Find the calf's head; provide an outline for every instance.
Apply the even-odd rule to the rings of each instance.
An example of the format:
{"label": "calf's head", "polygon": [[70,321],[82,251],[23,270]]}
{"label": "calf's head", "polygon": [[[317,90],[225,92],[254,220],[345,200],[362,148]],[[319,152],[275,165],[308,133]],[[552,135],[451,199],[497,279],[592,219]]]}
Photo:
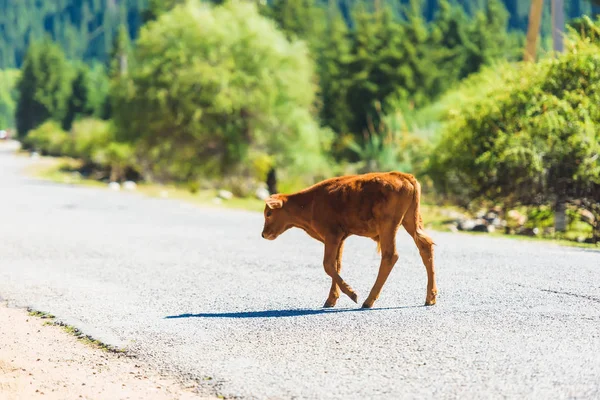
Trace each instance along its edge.
{"label": "calf's head", "polygon": [[291,221],[291,217],[285,206],[287,200],[285,196],[276,194],[271,196],[265,200],[266,206],[265,204],[264,214],[265,222],[262,234],[262,237],[268,240],[274,240],[280,235],[288,229],[292,227]]}

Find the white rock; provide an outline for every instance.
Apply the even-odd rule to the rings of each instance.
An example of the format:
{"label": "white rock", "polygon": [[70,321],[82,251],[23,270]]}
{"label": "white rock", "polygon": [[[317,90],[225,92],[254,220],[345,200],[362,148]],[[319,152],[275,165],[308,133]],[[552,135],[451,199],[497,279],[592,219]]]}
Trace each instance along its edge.
{"label": "white rock", "polygon": [[110,182],[108,186],[110,190],[119,191],[120,189],[120,184],[117,182]]}
{"label": "white rock", "polygon": [[131,191],[136,190],[137,186],[135,182],[131,181],[125,181],[123,185],[124,189],[127,190]]}
{"label": "white rock", "polygon": [[40,155],[39,157],[39,153],[35,152],[32,152],[30,157],[33,159],[39,159]]}
{"label": "white rock", "polygon": [[258,187],[260,188],[256,189],[255,194],[256,197],[261,200],[264,200],[269,197],[270,193],[269,192],[266,188]]}
{"label": "white rock", "polygon": [[233,194],[230,192],[226,190],[221,190],[218,192],[218,196],[223,199],[228,200],[232,199],[233,198]]}
{"label": "white rock", "polygon": [[471,231],[477,224],[477,222],[473,220],[468,219],[466,220],[459,221],[458,225],[458,229],[460,230],[467,231]]}
{"label": "white rock", "polygon": [[216,204],[220,204],[222,203],[222,199],[218,197],[216,197],[213,199],[213,203]]}

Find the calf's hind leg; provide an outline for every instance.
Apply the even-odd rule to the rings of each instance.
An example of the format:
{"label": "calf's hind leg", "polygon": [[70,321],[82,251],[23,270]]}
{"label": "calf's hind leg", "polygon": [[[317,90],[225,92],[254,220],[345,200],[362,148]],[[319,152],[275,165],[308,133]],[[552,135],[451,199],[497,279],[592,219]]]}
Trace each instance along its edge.
{"label": "calf's hind leg", "polygon": [[377,300],[384,285],[388,277],[399,257],[396,248],[395,238],[397,227],[393,224],[386,224],[379,236],[382,257],[377,278],[375,283],[368,297],[363,304],[361,308],[371,308],[376,300]]}
{"label": "calf's hind leg", "polygon": [[[427,272],[428,283],[427,284],[427,291],[425,305],[428,306],[436,304],[436,298],[438,291],[435,279],[435,272],[433,256],[434,253],[433,248],[433,240],[423,232],[422,227],[423,226],[417,227],[413,218],[407,218],[403,221],[403,225],[407,231],[413,238],[418,249]],[[416,231],[418,227],[420,231]]]}

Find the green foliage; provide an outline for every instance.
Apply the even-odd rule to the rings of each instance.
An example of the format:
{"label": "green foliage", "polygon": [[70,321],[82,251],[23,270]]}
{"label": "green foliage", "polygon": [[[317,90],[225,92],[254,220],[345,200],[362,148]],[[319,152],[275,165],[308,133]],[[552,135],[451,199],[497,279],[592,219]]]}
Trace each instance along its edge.
{"label": "green foliage", "polygon": [[554,214],[551,208],[547,206],[538,206],[536,207],[530,207],[527,211],[527,221],[525,226],[529,228],[550,228],[554,226]]}
{"label": "green foliage", "polygon": [[124,179],[127,169],[131,168],[135,169],[136,165],[135,160],[135,152],[131,144],[112,141],[97,149],[94,153],[94,160],[97,164],[109,166],[111,170],[110,175],[110,181],[119,181]]}
{"label": "green foliage", "polygon": [[571,32],[572,35],[576,35],[581,38],[585,38],[596,42],[600,41],[600,20],[593,21],[592,19],[587,16],[582,16],[584,17],[577,18],[569,22],[567,29]]}
{"label": "green foliage", "polygon": [[[477,10],[471,20],[462,8],[454,6],[447,0],[441,0],[439,4],[439,10],[432,24],[433,27],[429,43],[432,50],[433,63],[437,68],[438,73],[435,78],[433,98],[445,92],[458,82],[473,73],[478,72],[484,65],[490,65],[499,60],[515,60],[520,58],[522,53],[522,36],[509,33],[507,28],[509,15],[503,4],[498,0],[489,0],[484,8]],[[436,71],[435,66],[432,70]]]}
{"label": "green foliage", "polygon": [[317,163],[324,164],[323,150],[327,143],[326,136],[310,115],[310,107],[314,100],[313,67],[304,44],[296,41],[289,42],[270,21],[259,15],[254,4],[228,2],[221,6],[206,7],[192,1],[160,16],[157,21],[148,23],[142,30],[135,51],[136,65],[126,77],[121,77],[114,86],[114,115],[120,138],[135,145],[150,167],[146,173],[188,181],[199,175],[221,175],[243,163],[250,147],[274,155],[278,165],[297,169],[318,167]]}
{"label": "green foliage", "polygon": [[69,135],[63,130],[58,122],[49,120],[35,129],[31,130],[24,140],[24,144],[28,147],[45,155],[56,156],[62,155],[69,144]]}
{"label": "green foliage", "polygon": [[[365,147],[364,152],[372,151],[375,142],[382,142],[384,138],[374,138],[373,127],[379,124],[380,113],[375,110],[378,105],[382,106],[384,114],[393,114],[396,109],[408,110],[425,106],[463,78],[500,59],[514,57],[518,43],[507,32],[508,15],[502,3],[491,0],[487,7],[477,12],[474,18],[470,19],[461,7],[442,0],[435,18],[429,25],[423,17],[423,1],[411,0],[403,8],[395,9],[385,3],[379,8],[366,7],[366,3],[358,3],[353,12],[354,29],[348,30],[334,7],[329,10],[329,23],[325,30],[323,50],[318,53],[318,69],[321,87],[321,119],[339,135],[335,145],[336,156],[346,156],[355,161],[360,152],[349,153],[345,151],[349,140]],[[372,138],[364,142],[365,134]]]}
{"label": "green foliage", "polygon": [[111,122],[90,118],[85,118],[74,122],[70,132],[66,133],[56,121],[48,121],[31,131],[24,140],[25,146],[40,152],[45,155],[56,156],[65,156],[75,158],[84,162],[84,165],[91,165],[110,170],[110,181],[124,180],[127,170],[137,168],[134,149],[130,144],[115,141],[114,129]]}
{"label": "green foliage", "polygon": [[351,141],[347,144],[348,148],[356,154],[360,160],[356,165],[360,173],[380,171],[389,171],[393,170],[416,173],[421,172],[426,143],[411,132],[401,113],[399,111],[394,114],[381,117],[377,127],[372,127],[366,135],[363,145],[359,145],[356,141]]}
{"label": "green foliage", "polygon": [[280,29],[285,32],[289,40],[295,40],[299,38],[306,40],[312,49],[320,48],[325,30],[326,10],[318,4],[320,0],[273,0],[271,7],[265,9],[264,14],[276,21]]}
{"label": "green foliage", "polygon": [[57,45],[46,39],[41,42],[34,43],[29,47],[22,71],[22,74],[17,86],[19,98],[16,111],[16,123],[19,136],[24,137],[30,131],[48,119],[52,119],[56,121],[62,121],[65,116],[67,101],[69,95],[72,72],[63,52]]}
{"label": "green foliage", "polygon": [[600,196],[600,47],[588,41],[577,40],[569,43],[569,50],[557,59],[549,59],[537,64],[521,65],[501,65],[501,76],[491,77],[488,70],[483,76],[496,79],[476,97],[460,107],[448,124],[431,160],[430,173],[441,192],[456,196],[465,202],[478,196],[511,204],[550,204],[563,198],[574,201],[596,213]]}
{"label": "green foliage", "polygon": [[17,92],[16,87],[20,74],[20,70],[0,70],[0,129],[13,128],[15,123],[14,117],[17,100]]}
{"label": "green foliage", "polygon": [[88,104],[93,113],[92,115],[97,118],[108,119],[109,117],[107,108],[109,100],[109,79],[105,67],[99,63],[93,63],[87,72],[88,92],[87,98]]}
{"label": "green foliage", "polygon": [[171,10],[177,5],[185,3],[186,0],[149,0],[148,5],[146,9],[142,11],[142,18],[145,23],[158,19],[161,15]]}
{"label": "green foliage", "polygon": [[108,65],[110,77],[122,76],[126,73],[129,67],[129,61],[132,49],[128,34],[125,28],[121,27],[118,32],[118,33],[114,38],[113,45],[110,54]]}
{"label": "green foliage", "polygon": [[94,110],[90,103],[90,89],[89,74],[87,66],[83,65],[77,69],[76,75],[71,84],[71,92],[67,102],[65,116],[62,122],[62,128],[67,131],[69,131],[74,121],[83,116],[89,116],[93,114]]}
{"label": "green foliage", "polygon": [[350,60],[350,49],[349,32],[345,22],[337,7],[331,6],[329,10],[328,22],[322,37],[322,50],[318,54],[317,63],[320,85],[320,116],[323,124],[330,127],[336,132],[342,134],[350,132],[349,123],[352,119],[352,113],[346,105],[346,100],[348,92],[348,64]]}
{"label": "green foliage", "polygon": [[112,41],[119,26],[127,26],[131,35],[138,31],[141,24],[141,11],[147,6],[148,0],[93,0],[45,1],[5,0],[0,2],[0,69],[20,67],[23,63],[23,57],[30,43],[39,40],[48,35],[61,47],[70,59],[84,60],[89,63],[94,60],[105,61],[112,46]]}
{"label": "green foliage", "polygon": [[79,120],[74,123],[70,133],[70,140],[69,147],[64,149],[63,154],[72,157],[80,159],[88,163],[97,161],[99,156],[98,152],[102,151],[108,147],[114,140],[114,131],[110,123],[105,121],[88,118]]}

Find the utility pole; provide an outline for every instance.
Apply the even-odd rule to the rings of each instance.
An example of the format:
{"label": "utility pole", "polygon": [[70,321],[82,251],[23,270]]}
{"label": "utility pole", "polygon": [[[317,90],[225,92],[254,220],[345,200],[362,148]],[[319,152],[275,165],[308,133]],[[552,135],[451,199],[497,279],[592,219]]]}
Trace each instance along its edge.
{"label": "utility pole", "polygon": [[542,15],[543,5],[543,0],[532,0],[530,9],[528,26],[526,44],[525,52],[524,57],[524,61],[530,62],[534,62],[536,58],[536,51],[537,41],[539,34]]}
{"label": "utility pole", "polygon": [[[551,0],[552,31],[553,47],[555,54],[562,53],[564,49],[564,0]],[[555,212],[555,221],[554,226],[555,232],[565,232],[567,228],[568,220],[566,212],[566,197],[559,195],[556,201],[554,212]]]}
{"label": "utility pole", "polygon": [[552,0],[551,6],[552,20],[552,27],[553,49],[556,53],[562,53],[564,50],[564,20],[565,22],[564,13],[564,0]]}

